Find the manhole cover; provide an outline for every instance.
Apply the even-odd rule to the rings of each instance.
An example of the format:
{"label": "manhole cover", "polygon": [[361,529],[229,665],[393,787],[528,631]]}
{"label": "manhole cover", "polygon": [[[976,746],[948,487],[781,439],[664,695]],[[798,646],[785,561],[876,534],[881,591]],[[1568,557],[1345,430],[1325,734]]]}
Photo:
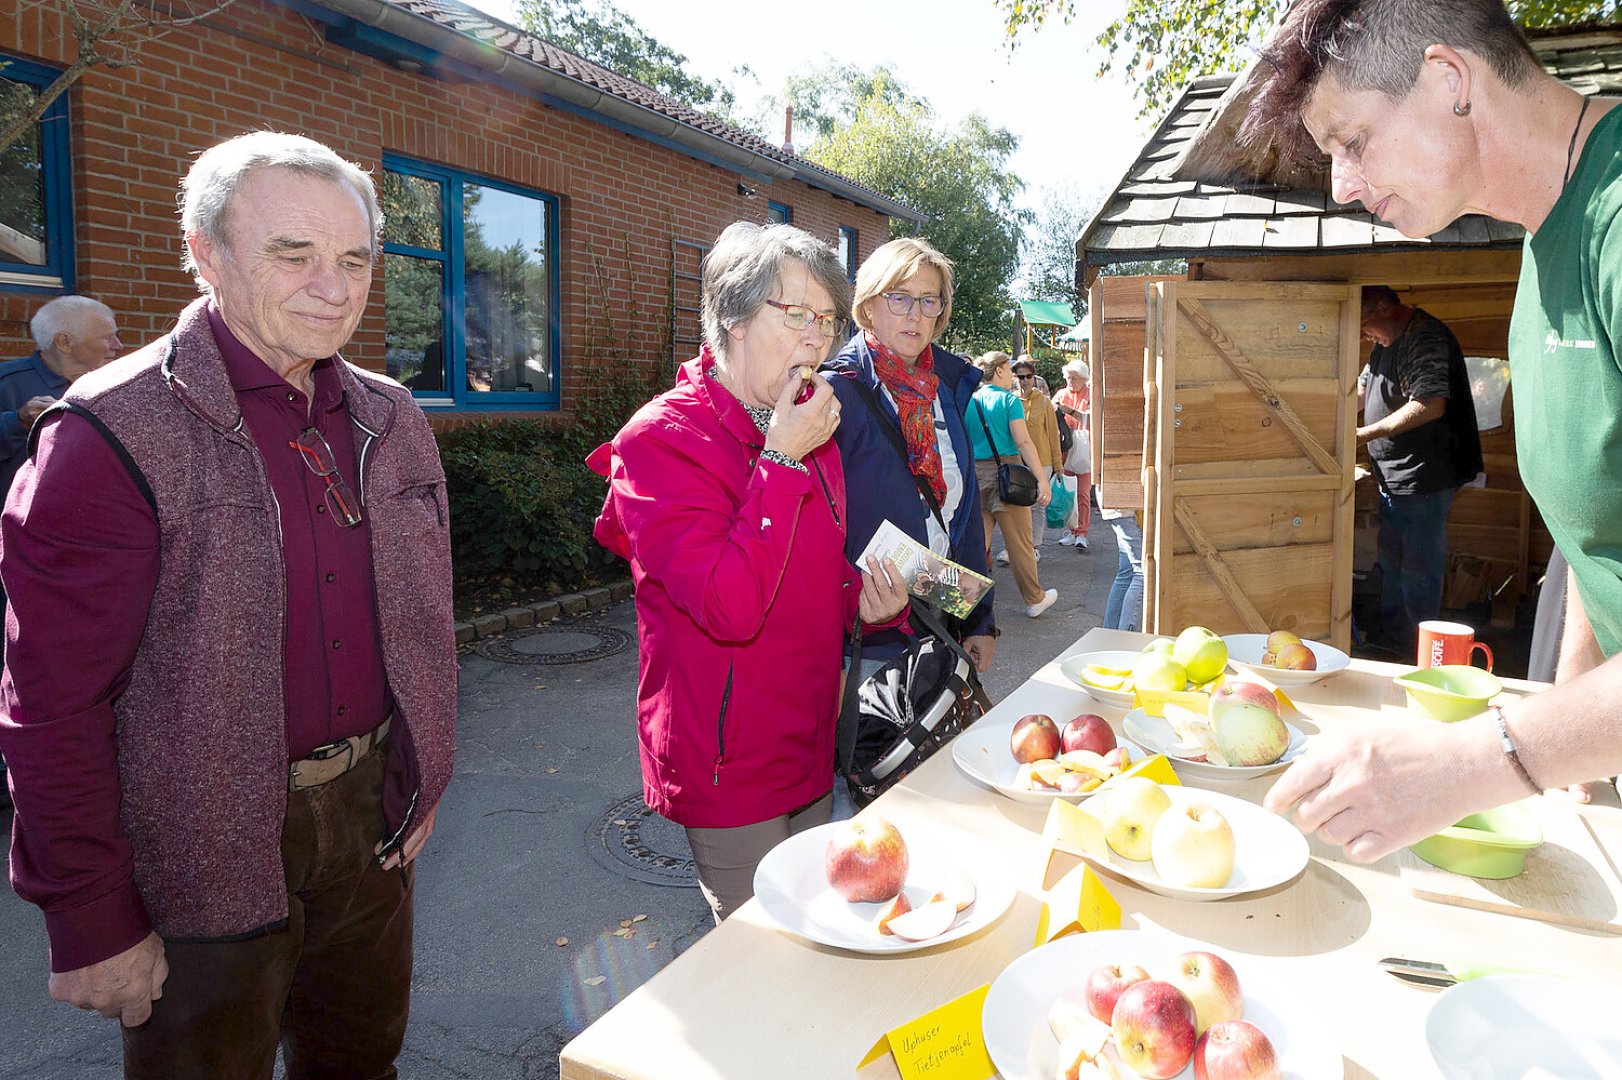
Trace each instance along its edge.
{"label": "manhole cover", "polygon": [[523,665],[555,665],[587,662],[616,654],[626,649],[633,641],[632,635],[615,627],[575,625],[519,629],[479,643],[475,650],[481,655],[494,661]]}
{"label": "manhole cover", "polygon": [[659,885],[696,888],[698,884],[690,849],[683,828],[647,808],[641,793],[616,801],[587,832],[587,844],[594,861],[631,879]]}

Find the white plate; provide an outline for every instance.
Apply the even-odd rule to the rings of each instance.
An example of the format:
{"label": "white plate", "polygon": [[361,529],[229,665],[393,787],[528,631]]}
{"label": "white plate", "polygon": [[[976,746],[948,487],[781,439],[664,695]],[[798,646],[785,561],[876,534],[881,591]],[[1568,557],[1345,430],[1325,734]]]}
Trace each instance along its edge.
{"label": "white plate", "polygon": [[1309,685],[1349,667],[1350,656],[1329,644],[1303,639],[1316,658],[1317,668],[1312,671],[1294,671],[1262,665],[1260,661],[1268,634],[1235,634],[1222,637],[1229,649],[1229,662],[1236,667],[1253,671],[1281,689]]}
{"label": "white plate", "polygon": [[1307,737],[1293,725],[1286,723],[1289,733],[1289,744],[1283,756],[1274,763],[1258,766],[1239,766],[1217,765],[1201,761],[1191,761],[1175,755],[1173,751],[1180,743],[1170,724],[1162,717],[1149,716],[1141,709],[1134,709],[1126,714],[1122,722],[1123,731],[1127,739],[1147,755],[1164,754],[1179,775],[1203,780],[1236,781],[1263,775],[1282,768],[1304,751]]}
{"label": "white plate", "polygon": [[1015,892],[1013,873],[1005,861],[980,839],[950,828],[911,825],[901,830],[910,855],[905,890],[916,906],[950,885],[958,871],[968,872],[977,893],[974,904],[961,913],[946,934],[918,943],[878,933],[873,923],[884,903],[849,903],[829,886],[823,867],[829,837],[842,823],[834,822],[795,835],[775,846],[758,865],[754,881],[755,894],[773,920],[791,933],[818,943],[860,953],[903,953],[928,948],[961,938],[995,921],[1009,907]]}
{"label": "white plate", "polygon": [[[1228,883],[1220,888],[1183,887],[1162,882],[1150,861],[1128,860],[1109,848],[1107,858],[1087,856],[1088,860],[1150,891],[1173,898],[1189,900],[1218,900],[1269,889],[1294,879],[1310,861],[1306,838],[1283,818],[1245,800],[1207,790],[1164,785],[1174,807],[1190,801],[1198,801],[1218,811],[1227,820],[1235,835],[1235,867]],[[1107,798],[1110,793],[1105,790],[1100,797]]]}
{"label": "white plate", "polygon": [[[1013,800],[1046,804],[1056,797],[1076,800],[1088,798],[1091,792],[1067,794],[1050,789],[1032,790],[1018,783],[1019,764],[1014,758],[1010,749],[1012,724],[991,724],[981,721],[958,735],[952,743],[952,756],[959,769],[976,781]],[[1111,724],[1119,740],[1121,735],[1117,725]],[[1055,723],[1067,723],[1055,717]]]}
{"label": "white plate", "polygon": [[[1083,983],[1094,968],[1107,963],[1141,964],[1155,979],[1165,976],[1176,957],[1187,950],[1206,950],[1225,957],[1234,967],[1245,995],[1245,1019],[1259,1027],[1274,1045],[1285,1080],[1338,1080],[1344,1075],[1343,1062],[1327,1029],[1317,1016],[1301,1007],[1299,994],[1266,978],[1247,958],[1234,956],[1222,948],[1158,931],[1116,930],[1067,936],[1023,954],[1011,963],[992,983],[983,1007],[982,1022],[988,1053],[1003,1080],[1048,1080],[1056,1074],[1058,1044],[1046,1022],[1051,1005],[1062,997],[1081,1003]],[[1177,1076],[1192,1077],[1191,1065]]]}
{"label": "white plate", "polygon": [[1135,702],[1135,693],[1115,690],[1106,690],[1089,686],[1081,680],[1080,671],[1089,664],[1100,664],[1106,667],[1132,669],[1140,654],[1136,652],[1120,650],[1111,650],[1077,654],[1066,658],[1060,662],[1060,671],[1077,686],[1098,701],[1116,708],[1131,709]]}
{"label": "white plate", "polygon": [[1622,989],[1597,983],[1533,975],[1503,975],[1471,980],[1448,989],[1434,1000],[1426,1024],[1426,1037],[1433,1059],[1446,1080],[1616,1080],[1622,1077],[1622,1032],[1617,1023],[1622,1011]]}

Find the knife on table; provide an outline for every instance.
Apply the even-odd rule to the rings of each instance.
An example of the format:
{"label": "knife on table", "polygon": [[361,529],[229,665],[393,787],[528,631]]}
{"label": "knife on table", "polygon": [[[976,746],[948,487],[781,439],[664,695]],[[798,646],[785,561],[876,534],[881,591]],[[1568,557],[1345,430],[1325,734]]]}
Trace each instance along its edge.
{"label": "knife on table", "polygon": [[1492,975],[1509,974],[1542,974],[1523,969],[1497,965],[1457,961],[1439,962],[1388,957],[1378,962],[1381,967],[1395,977],[1414,984],[1435,987],[1449,987],[1461,982]]}

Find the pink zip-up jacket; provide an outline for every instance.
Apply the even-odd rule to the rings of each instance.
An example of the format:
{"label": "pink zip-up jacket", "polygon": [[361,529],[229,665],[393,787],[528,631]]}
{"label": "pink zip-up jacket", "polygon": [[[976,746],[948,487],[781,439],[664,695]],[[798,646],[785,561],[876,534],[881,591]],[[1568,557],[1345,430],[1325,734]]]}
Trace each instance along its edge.
{"label": "pink zip-up jacket", "polygon": [[856,612],[861,577],[844,556],[845,476],[832,440],[805,457],[806,473],[760,458],[764,439],[746,410],[727,390],[704,376],[704,355],[681,366],[676,386],[645,405],[610,442],[593,451],[587,464],[610,479],[609,493],[594,531],[600,543],[629,561],[635,586],[640,638],[639,737],[645,799],[653,810],[688,828],[744,826],[795,811],[831,790],[843,638]]}

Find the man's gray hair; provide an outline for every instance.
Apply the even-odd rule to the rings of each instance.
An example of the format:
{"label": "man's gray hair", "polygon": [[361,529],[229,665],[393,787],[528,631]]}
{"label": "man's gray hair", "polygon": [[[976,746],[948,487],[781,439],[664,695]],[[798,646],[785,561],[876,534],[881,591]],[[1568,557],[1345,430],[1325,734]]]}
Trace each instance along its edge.
{"label": "man's gray hair", "polygon": [[49,301],[36,311],[30,321],[30,332],[41,353],[50,348],[59,334],[65,332],[75,335],[85,316],[91,314],[102,314],[116,323],[116,317],[110,308],[102,302],[81,295],[66,295]]}
{"label": "man's gray hair", "polygon": [[1085,361],[1074,359],[1064,364],[1061,370],[1063,375],[1067,377],[1074,375],[1087,380],[1090,376],[1090,367]]}
{"label": "man's gray hair", "polygon": [[[224,141],[203,152],[182,180],[180,210],[183,236],[200,235],[228,250],[227,231],[231,199],[246,176],[257,168],[281,168],[347,185],[359,195],[367,209],[374,259],[379,251],[383,217],[374,183],[368,171],[345,159],[324,144],[303,136],[269,131],[257,131]],[[187,246],[183,246],[182,269],[193,274],[203,292],[209,291]]]}
{"label": "man's gray hair", "polygon": [[850,317],[852,287],[835,251],[826,243],[793,226],[785,224],[762,225],[738,221],[722,231],[702,264],[702,317],[705,339],[714,353],[725,358],[731,341],[728,331],[752,318],[781,288],[781,271],[790,259],[803,264],[813,278],[833,300],[836,317],[844,321]]}

